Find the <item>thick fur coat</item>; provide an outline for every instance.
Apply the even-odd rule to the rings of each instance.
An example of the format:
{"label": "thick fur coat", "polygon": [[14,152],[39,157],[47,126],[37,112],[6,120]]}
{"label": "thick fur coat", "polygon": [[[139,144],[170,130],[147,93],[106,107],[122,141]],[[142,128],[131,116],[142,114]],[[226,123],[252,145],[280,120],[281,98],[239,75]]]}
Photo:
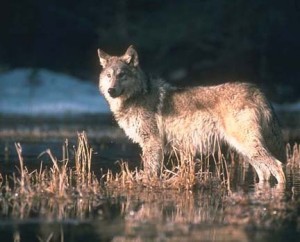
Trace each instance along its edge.
{"label": "thick fur coat", "polygon": [[264,95],[256,86],[248,83],[228,83],[220,85],[206,87],[176,88],[158,78],[148,78],[141,69],[136,51],[131,45],[123,56],[111,56],[98,49],[99,60],[102,67],[99,80],[99,88],[108,102],[114,116],[119,125],[132,140],[141,146],[144,169],[152,175],[158,174],[162,166],[163,156],[173,150],[178,151],[181,159],[189,159],[197,154],[208,154],[214,152],[216,144],[225,143],[247,158],[256,171],[260,180],[268,180],[272,174],[279,183],[286,182],[281,163],[285,161],[285,152],[280,129],[271,107]]}

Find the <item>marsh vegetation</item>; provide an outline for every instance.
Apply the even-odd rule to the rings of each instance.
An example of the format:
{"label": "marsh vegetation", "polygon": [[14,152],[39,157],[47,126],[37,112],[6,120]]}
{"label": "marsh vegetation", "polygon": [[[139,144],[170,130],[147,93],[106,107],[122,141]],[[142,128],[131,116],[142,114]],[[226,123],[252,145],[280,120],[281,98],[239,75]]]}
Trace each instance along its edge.
{"label": "marsh vegetation", "polygon": [[164,171],[159,178],[148,177],[140,168],[139,164],[128,161],[119,161],[104,169],[93,169],[93,159],[95,152],[88,140],[85,132],[78,134],[76,144],[66,140],[62,145],[60,156],[56,157],[51,150],[47,149],[36,158],[40,163],[38,167],[28,169],[21,144],[14,143],[18,158],[18,163],[14,170],[9,173],[1,169],[0,183],[1,189],[0,199],[1,233],[7,240],[22,241],[78,241],[87,235],[90,241],[150,241],[154,240],[163,241],[233,241],[267,241],[273,237],[281,238],[288,235],[291,242],[299,236],[300,152],[300,145],[287,146],[288,162],[286,166],[286,173],[288,182],[286,186],[269,183],[265,184],[256,183],[256,175],[245,161],[231,153],[225,156],[219,151],[213,157],[203,157],[195,162],[183,161],[176,159],[168,160]]}

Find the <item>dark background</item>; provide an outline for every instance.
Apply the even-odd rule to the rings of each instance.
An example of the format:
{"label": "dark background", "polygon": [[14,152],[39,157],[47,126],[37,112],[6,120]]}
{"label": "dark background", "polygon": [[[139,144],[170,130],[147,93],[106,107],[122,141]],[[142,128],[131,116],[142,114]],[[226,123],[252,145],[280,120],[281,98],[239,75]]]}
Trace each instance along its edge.
{"label": "dark background", "polygon": [[239,80],[258,83],[274,102],[290,102],[299,100],[300,80],[300,0],[231,0],[200,0],[190,1],[174,0],[170,1],[158,0],[87,0],[83,1],[59,0],[11,0],[1,4],[0,17],[0,71],[21,67],[45,68],[70,74],[96,82],[99,69],[96,51],[98,47],[111,54],[122,54],[130,44],[134,44],[139,52],[141,64],[146,71],[160,75],[179,85],[208,84]]}

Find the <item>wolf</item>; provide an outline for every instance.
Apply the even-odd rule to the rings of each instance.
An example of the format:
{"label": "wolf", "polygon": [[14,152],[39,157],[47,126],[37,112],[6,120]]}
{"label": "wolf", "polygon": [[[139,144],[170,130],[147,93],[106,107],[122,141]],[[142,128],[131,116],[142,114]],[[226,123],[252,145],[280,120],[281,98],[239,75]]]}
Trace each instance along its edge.
{"label": "wolf", "polygon": [[99,77],[99,89],[107,101],[118,124],[132,141],[139,144],[142,149],[142,158],[144,169],[147,173],[157,177],[162,170],[163,157],[173,149],[179,151],[180,159],[186,159],[201,154],[209,154],[214,151],[214,146],[217,142],[224,143],[246,158],[255,170],[260,181],[269,180],[273,174],[278,183],[285,183],[285,177],[282,166],[286,159],[282,135],[279,125],[272,108],[265,96],[254,84],[238,82],[228,83],[212,86],[201,86],[180,88],[172,85],[159,78],[148,77],[140,67],[138,54],[133,46],[129,46],[125,53],[121,56],[112,56],[98,48],[98,55],[102,70]]}

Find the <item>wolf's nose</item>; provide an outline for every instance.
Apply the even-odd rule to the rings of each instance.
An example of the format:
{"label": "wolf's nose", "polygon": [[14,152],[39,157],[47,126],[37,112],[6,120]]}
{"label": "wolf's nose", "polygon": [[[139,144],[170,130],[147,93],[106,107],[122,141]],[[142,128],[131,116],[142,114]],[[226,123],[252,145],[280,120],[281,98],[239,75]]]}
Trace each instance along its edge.
{"label": "wolf's nose", "polygon": [[109,95],[113,97],[116,96],[116,89],[114,88],[109,88],[108,91],[108,93],[111,94]]}

